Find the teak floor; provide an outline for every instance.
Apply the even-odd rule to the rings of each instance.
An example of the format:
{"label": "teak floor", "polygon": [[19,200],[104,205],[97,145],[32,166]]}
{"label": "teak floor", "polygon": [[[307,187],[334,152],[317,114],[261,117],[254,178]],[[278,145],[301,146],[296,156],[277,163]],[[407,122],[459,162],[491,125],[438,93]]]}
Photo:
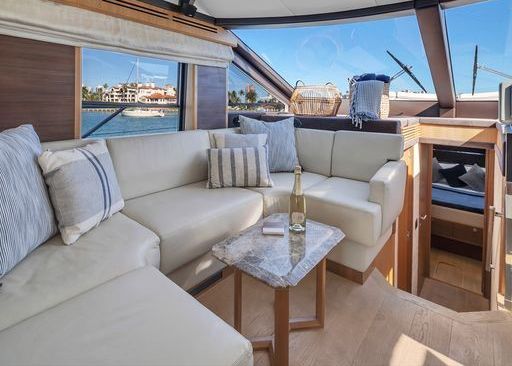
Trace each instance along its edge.
{"label": "teak floor", "polygon": [[[508,365],[512,359],[512,315],[502,312],[458,313],[402,291],[390,287],[378,271],[374,271],[364,285],[359,285],[328,272],[326,293],[327,301],[326,324],[324,329],[290,333],[290,365],[405,365],[409,366],[430,365]],[[263,336],[271,334],[273,327],[273,291],[253,278],[243,277],[243,297],[242,324],[243,334],[247,336]],[[233,325],[233,276],[229,276],[198,296],[199,301],[229,323]],[[290,292],[290,316],[309,316],[314,308],[314,276],[309,276]],[[265,352],[256,352],[254,365],[269,365],[269,359]]]}
{"label": "teak floor", "polygon": [[473,292],[481,295],[482,273],[482,262],[477,260],[434,248],[432,248],[430,255],[430,273],[431,277],[438,280]]}

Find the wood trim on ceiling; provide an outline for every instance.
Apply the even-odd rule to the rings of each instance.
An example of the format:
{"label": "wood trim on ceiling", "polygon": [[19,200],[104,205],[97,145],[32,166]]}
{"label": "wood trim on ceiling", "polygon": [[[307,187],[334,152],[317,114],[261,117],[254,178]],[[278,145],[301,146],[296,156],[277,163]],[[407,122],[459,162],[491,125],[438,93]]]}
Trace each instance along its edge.
{"label": "wood trim on ceiling", "polygon": [[[177,13],[181,13],[181,7],[173,3],[168,2],[164,0],[139,0],[139,1],[158,7],[165,9],[170,10]],[[213,24],[215,24],[215,18],[206,14],[197,11],[194,17],[196,19],[197,19]]]}
{"label": "wood trim on ceiling", "polygon": [[238,44],[232,33],[223,28],[197,18],[188,17],[180,13],[144,2],[137,0],[51,0],[57,3],[76,7],[112,16],[179,33],[205,40],[234,47]]}

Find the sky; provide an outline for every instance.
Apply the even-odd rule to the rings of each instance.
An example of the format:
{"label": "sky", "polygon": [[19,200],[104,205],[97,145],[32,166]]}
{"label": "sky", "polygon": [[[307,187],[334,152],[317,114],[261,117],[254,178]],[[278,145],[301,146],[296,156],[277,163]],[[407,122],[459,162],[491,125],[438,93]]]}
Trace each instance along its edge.
{"label": "sky", "polygon": [[[265,60],[293,86],[298,79],[308,84],[323,84],[331,81],[344,93],[348,88],[348,79],[355,75],[370,72],[392,75],[401,69],[385,52],[390,51],[404,63],[413,67],[413,72],[429,92],[433,93],[434,89],[415,15],[347,24],[288,28],[234,30],[236,34]],[[467,93],[471,91],[473,58],[475,44],[479,44],[479,64],[507,73],[512,74],[512,0],[491,0],[445,10],[453,73],[457,93]],[[136,60],[136,56],[92,49],[83,49],[83,84],[93,87],[106,83],[110,85],[128,81],[136,81],[135,70],[130,73]],[[171,84],[176,86],[177,74],[177,63],[140,57],[139,82],[154,82],[158,85]],[[496,91],[502,78],[480,70],[477,79],[476,92]],[[391,90],[396,91],[408,90],[419,91],[419,87],[405,74],[391,82]],[[237,70],[229,72],[230,91],[242,89],[246,81]]]}
{"label": "sky", "polygon": [[128,54],[92,49],[88,49],[84,48],[82,52],[82,83],[87,86],[94,88],[99,85],[107,84],[111,86],[119,83],[132,82],[136,82],[137,74],[135,65],[138,57],[139,61],[139,82],[153,82],[159,86],[170,84],[176,87],[178,68],[176,62],[136,56]]}

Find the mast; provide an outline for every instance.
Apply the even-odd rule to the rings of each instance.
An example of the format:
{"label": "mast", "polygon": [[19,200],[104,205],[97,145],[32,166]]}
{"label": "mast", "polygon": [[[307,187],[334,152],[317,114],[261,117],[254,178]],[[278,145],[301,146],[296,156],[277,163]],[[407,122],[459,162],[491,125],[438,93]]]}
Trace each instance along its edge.
{"label": "mast", "polygon": [[137,56],[136,61],[136,98],[135,102],[138,103],[139,101],[139,93],[138,95],[139,88],[138,83],[139,85],[139,59]]}

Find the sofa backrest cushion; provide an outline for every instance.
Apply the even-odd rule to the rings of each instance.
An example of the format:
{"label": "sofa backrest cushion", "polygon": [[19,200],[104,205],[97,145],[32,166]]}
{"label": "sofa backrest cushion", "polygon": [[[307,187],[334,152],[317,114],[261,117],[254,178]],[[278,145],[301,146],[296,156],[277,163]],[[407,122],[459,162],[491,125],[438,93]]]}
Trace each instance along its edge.
{"label": "sofa backrest cushion", "polygon": [[299,162],[305,171],[320,174],[326,176],[331,176],[332,152],[335,132],[331,131],[297,128],[295,132],[296,138],[296,143]]}
{"label": "sofa backrest cushion", "polygon": [[392,160],[396,161],[401,159],[403,155],[403,136],[396,134],[372,133],[365,132],[337,131],[334,138],[334,143],[332,157],[332,175],[338,177],[368,182],[379,169],[388,161]]}
{"label": "sofa backrest cushion", "polygon": [[211,148],[216,148],[216,141],[214,135],[217,134],[241,134],[240,128],[225,128],[221,129],[218,129],[208,130]]}
{"label": "sofa backrest cushion", "polygon": [[207,179],[207,150],[210,146],[208,131],[198,130],[166,134],[141,136],[110,139],[107,142],[123,197],[125,200],[193,183]]}
{"label": "sofa backrest cushion", "polygon": [[54,219],[54,214],[43,177],[36,159],[42,151],[38,136],[31,125],[23,125],[17,128],[6,130],[0,134],[0,278],[10,270],[35,248],[53,236],[57,230]]}

